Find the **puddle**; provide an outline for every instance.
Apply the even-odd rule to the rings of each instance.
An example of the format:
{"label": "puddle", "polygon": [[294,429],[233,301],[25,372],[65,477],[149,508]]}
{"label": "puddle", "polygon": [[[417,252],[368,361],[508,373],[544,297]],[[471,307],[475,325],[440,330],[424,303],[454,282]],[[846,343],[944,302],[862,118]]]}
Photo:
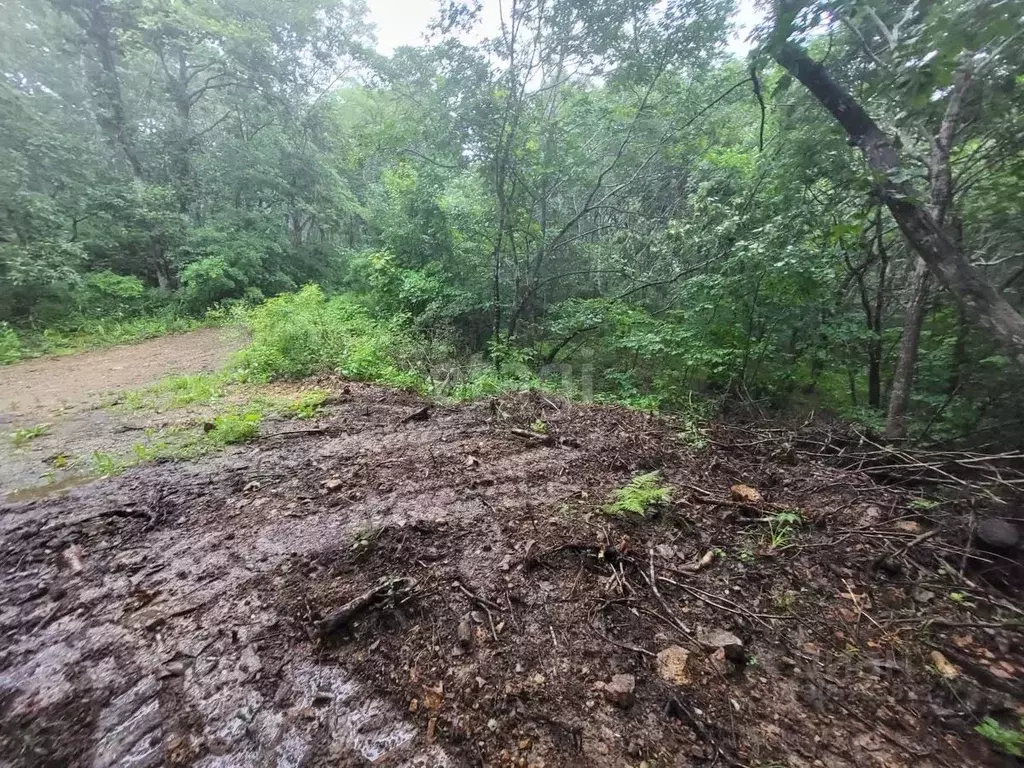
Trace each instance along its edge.
{"label": "puddle", "polygon": [[74,474],[57,481],[50,483],[18,489],[7,494],[4,498],[4,503],[21,503],[65,494],[68,490],[85,485],[99,478],[95,474]]}

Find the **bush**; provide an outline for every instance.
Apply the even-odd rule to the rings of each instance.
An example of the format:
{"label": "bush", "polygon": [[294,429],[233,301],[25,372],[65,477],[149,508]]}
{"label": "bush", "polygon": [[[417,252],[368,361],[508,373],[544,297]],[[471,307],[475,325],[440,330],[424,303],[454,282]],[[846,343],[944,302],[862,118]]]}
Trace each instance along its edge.
{"label": "bush", "polygon": [[238,354],[236,361],[243,377],[258,380],[281,378],[299,378],[320,373],[334,372],[354,380],[376,381],[423,391],[427,386],[426,377],[417,370],[417,359],[421,357],[417,337],[394,324],[374,320],[364,307],[349,297],[339,296],[328,300],[319,286],[308,285],[296,293],[281,295],[254,309],[248,316],[253,338],[250,346]]}
{"label": "bush", "polygon": [[0,323],[0,364],[6,364],[14,362],[22,358],[22,354],[21,343],[18,336],[13,329],[9,327],[6,323]]}
{"label": "bush", "polygon": [[135,317],[143,313],[147,298],[145,284],[138,277],[119,275],[109,271],[102,271],[87,274],[73,292],[73,299],[82,318],[114,320]]}

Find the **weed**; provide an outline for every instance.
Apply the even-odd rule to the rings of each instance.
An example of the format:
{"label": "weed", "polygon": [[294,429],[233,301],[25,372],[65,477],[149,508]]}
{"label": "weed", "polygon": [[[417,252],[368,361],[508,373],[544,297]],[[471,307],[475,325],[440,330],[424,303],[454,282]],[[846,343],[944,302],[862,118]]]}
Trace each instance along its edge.
{"label": "weed", "polygon": [[615,490],[612,494],[612,501],[604,507],[603,511],[610,515],[623,516],[629,514],[645,516],[653,509],[666,504],[670,501],[673,490],[671,486],[664,486],[660,484],[661,477],[660,472],[655,471],[639,475],[635,477],[625,486]]}
{"label": "weed", "polygon": [[171,376],[148,388],[127,393],[123,401],[124,406],[132,410],[178,408],[190,405],[210,403],[224,397],[223,387],[227,378],[222,374],[194,374],[188,375]]}
{"label": "weed", "polygon": [[5,322],[0,322],[0,365],[16,362],[22,358],[22,349],[20,340],[16,332]]}
{"label": "weed", "polygon": [[535,433],[540,434],[548,434],[548,425],[544,420],[538,419],[531,423],[530,429]]}
{"label": "weed", "polygon": [[263,411],[257,406],[251,405],[247,408],[232,410],[214,417],[213,422],[214,427],[208,434],[208,438],[216,444],[225,445],[241,443],[251,440],[257,436],[264,416]]}
{"label": "weed", "polygon": [[1024,757],[1024,717],[1020,722],[1020,729],[1005,728],[992,717],[986,717],[974,730],[987,739],[1004,752],[1015,757]]}
{"label": "weed", "polygon": [[329,395],[328,392],[321,390],[311,390],[301,394],[297,399],[284,405],[283,409],[284,413],[301,419],[309,419],[315,416],[323,407]]}
{"label": "weed", "polygon": [[683,423],[678,435],[679,439],[688,447],[695,450],[702,450],[708,446],[708,439],[704,430],[700,428],[699,424],[695,421],[687,419]]}
{"label": "weed", "polygon": [[923,498],[922,498],[912,500],[909,504],[910,508],[917,510],[925,511],[930,510],[940,505],[939,501]]}
{"label": "weed", "polygon": [[37,425],[16,430],[10,434],[11,443],[16,447],[20,447],[37,438],[49,434],[50,428],[50,424],[42,423]]}
{"label": "weed", "polygon": [[789,544],[795,534],[795,529],[803,522],[800,513],[794,510],[784,510],[773,515],[769,521],[768,547],[772,549],[779,549]]}
{"label": "weed", "polygon": [[128,465],[123,459],[109,452],[101,451],[94,451],[92,455],[92,464],[94,472],[101,477],[113,476],[121,473]]}
{"label": "weed", "polygon": [[54,469],[64,469],[69,468],[72,464],[72,458],[66,454],[62,453],[51,458],[49,462]]}

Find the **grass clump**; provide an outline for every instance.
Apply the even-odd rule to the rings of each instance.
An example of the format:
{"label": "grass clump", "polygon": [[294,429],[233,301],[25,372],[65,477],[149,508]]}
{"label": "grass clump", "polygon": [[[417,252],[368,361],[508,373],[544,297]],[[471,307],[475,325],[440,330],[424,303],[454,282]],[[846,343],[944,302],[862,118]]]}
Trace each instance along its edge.
{"label": "grass clump", "polygon": [[324,406],[329,396],[327,391],[314,389],[303,393],[293,401],[285,403],[281,410],[285,415],[301,419],[309,419],[314,417]]}
{"label": "grass clump", "polygon": [[213,420],[213,427],[207,434],[208,439],[219,445],[228,445],[248,442],[259,435],[260,427],[264,417],[264,412],[259,406],[251,405],[243,409],[235,409],[216,416]]}
{"label": "grass clump", "polygon": [[223,397],[226,377],[222,374],[172,375],[154,385],[140,390],[128,392],[124,397],[123,404],[131,410],[179,408],[190,405],[210,403]]}
{"label": "grass clump", "polygon": [[18,429],[10,434],[11,443],[16,447],[21,447],[35,439],[49,434],[51,425],[47,423],[42,423],[34,426]]}
{"label": "grass clump", "polygon": [[657,471],[647,473],[636,476],[625,486],[612,492],[612,501],[603,508],[605,513],[616,516],[636,515],[645,516],[655,508],[668,504],[671,500],[673,490],[671,486],[661,484],[661,474]]}

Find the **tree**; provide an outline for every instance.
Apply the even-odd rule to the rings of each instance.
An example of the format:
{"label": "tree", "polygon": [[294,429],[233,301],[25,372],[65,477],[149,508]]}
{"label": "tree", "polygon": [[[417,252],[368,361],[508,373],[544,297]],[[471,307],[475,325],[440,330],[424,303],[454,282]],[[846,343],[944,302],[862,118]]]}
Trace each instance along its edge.
{"label": "tree", "polygon": [[[985,57],[962,48],[968,41],[957,39],[945,45],[959,48],[953,57],[960,61],[954,81],[946,97],[947,107],[933,141],[928,165],[929,204],[922,203],[906,172],[907,168],[895,146],[857,100],[833,79],[826,69],[798,45],[787,40],[790,25],[800,7],[785,5],[769,48],[773,57],[795,78],[800,81],[837,120],[852,142],[861,149],[868,166],[876,175],[880,195],[902,231],[923,262],[955,296],[979,324],[995,336],[1019,360],[1024,360],[1024,317],[982,277],[966,257],[951,228],[946,226],[946,217],[953,203],[954,187],[950,160],[969,90],[979,68],[998,72],[1008,38],[997,38]],[[902,436],[927,288],[927,274],[920,265],[914,271],[899,365],[894,383],[886,432],[893,437]],[[873,16],[890,47],[896,46],[896,34]],[[912,20],[915,6],[911,6],[900,21],[903,25]],[[869,46],[863,34],[857,33],[860,40]]]}

